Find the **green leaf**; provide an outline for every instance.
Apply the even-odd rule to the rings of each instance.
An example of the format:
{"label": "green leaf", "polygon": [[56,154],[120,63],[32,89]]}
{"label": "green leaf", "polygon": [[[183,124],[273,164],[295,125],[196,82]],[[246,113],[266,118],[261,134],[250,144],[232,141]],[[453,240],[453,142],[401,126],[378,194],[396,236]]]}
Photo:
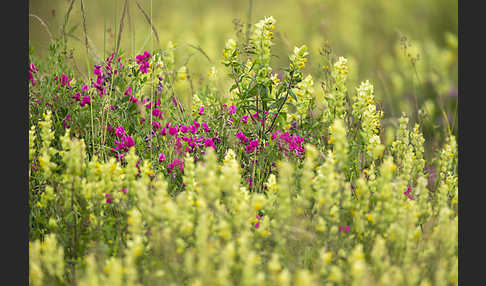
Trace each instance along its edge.
{"label": "green leaf", "polygon": [[297,100],[298,102],[297,97],[291,89],[289,89],[288,92],[297,103]]}
{"label": "green leaf", "polygon": [[79,25],[79,23],[75,24],[70,28],[70,29],[67,34],[70,35],[74,32]]}

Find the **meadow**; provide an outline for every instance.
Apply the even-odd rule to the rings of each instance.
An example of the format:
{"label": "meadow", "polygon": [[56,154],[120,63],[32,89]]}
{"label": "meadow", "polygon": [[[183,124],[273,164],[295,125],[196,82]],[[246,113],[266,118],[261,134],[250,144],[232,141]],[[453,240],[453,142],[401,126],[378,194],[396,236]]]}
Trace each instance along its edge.
{"label": "meadow", "polygon": [[29,95],[29,285],[458,285],[457,60],[457,4],[450,1],[254,1],[185,1],[180,3],[161,1],[76,1],[30,2]]}

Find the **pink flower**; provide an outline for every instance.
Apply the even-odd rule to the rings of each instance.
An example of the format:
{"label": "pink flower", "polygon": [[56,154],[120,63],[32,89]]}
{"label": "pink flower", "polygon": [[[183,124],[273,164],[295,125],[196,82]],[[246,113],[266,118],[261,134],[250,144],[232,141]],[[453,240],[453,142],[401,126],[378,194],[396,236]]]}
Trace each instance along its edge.
{"label": "pink flower", "polygon": [[123,126],[118,126],[115,132],[115,133],[117,137],[121,137],[125,135],[125,130]]}
{"label": "pink flower", "polygon": [[415,200],[415,197],[411,195],[410,196],[411,189],[408,185],[407,190],[408,191],[404,192],[404,195],[408,197],[410,200]]}
{"label": "pink flower", "polygon": [[126,194],[127,190],[127,188],[123,188],[122,190],[121,188],[121,192],[125,194]]}
{"label": "pink flower", "polygon": [[248,122],[249,116],[247,115],[245,115],[241,117],[242,121],[246,124]]}
{"label": "pink flower", "polygon": [[80,106],[83,107],[87,104],[90,104],[90,97],[88,96],[84,96],[82,99],[81,103],[80,101]]}
{"label": "pink flower", "polygon": [[176,127],[169,127],[169,134],[173,136],[177,136],[178,130]]}
{"label": "pink flower", "polygon": [[162,136],[166,136],[167,135],[167,131],[165,127],[161,129],[160,133]]}
{"label": "pink flower", "polygon": [[203,122],[202,125],[203,128],[206,133],[208,133],[210,130],[211,129],[207,127],[209,126],[205,123],[207,122]]}
{"label": "pink flower", "polygon": [[189,131],[189,127],[185,126],[186,125],[181,125],[180,127],[180,131],[183,133],[187,133]]}
{"label": "pink flower", "polygon": [[158,158],[159,162],[161,162],[165,160],[166,158],[165,154],[161,153],[160,153]]}
{"label": "pink flower", "polygon": [[200,107],[199,115],[203,115],[204,111],[204,106]]}
{"label": "pink flower", "polygon": [[204,145],[207,147],[211,147],[216,150],[216,146],[214,144],[213,140],[211,138],[207,138],[206,140],[205,138]]}
{"label": "pink flower", "polygon": [[161,117],[161,112],[158,108],[154,108],[152,112],[152,115],[156,117]]}
{"label": "pink flower", "polygon": [[229,109],[229,114],[231,115],[236,113],[236,106],[235,105],[231,105]]}
{"label": "pink flower", "polygon": [[77,101],[80,101],[81,99],[81,94],[82,93],[78,92],[71,97],[73,98]]}
{"label": "pink flower", "polygon": [[108,193],[105,194],[106,199],[106,203],[111,204],[113,200],[114,199],[110,197],[112,196]]}
{"label": "pink flower", "polygon": [[161,125],[159,122],[155,121],[153,121],[152,126],[153,124],[153,129],[157,130],[160,129]]}
{"label": "pink flower", "polygon": [[132,92],[132,90],[130,86],[129,85],[124,93],[126,96],[131,96]]}

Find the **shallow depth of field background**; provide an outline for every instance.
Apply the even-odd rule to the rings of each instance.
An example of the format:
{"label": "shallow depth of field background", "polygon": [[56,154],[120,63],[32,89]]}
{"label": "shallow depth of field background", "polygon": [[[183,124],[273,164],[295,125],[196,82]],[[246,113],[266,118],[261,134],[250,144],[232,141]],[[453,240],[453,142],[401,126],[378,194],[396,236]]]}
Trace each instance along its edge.
{"label": "shallow depth of field background", "polygon": [[[125,53],[133,58],[142,51],[167,46],[168,41],[174,41],[180,48],[175,54],[180,66],[189,59],[188,67],[195,77],[205,76],[212,65],[223,73],[221,52],[227,39],[235,36],[234,18],[245,24],[250,17],[252,24],[268,15],[277,19],[273,52],[276,56],[272,65],[282,67],[288,66],[288,55],[296,45],[306,44],[309,48],[309,62],[305,72],[313,74],[317,87],[320,82],[319,74],[323,62],[318,50],[326,43],[337,56],[344,56],[350,60],[350,80],[354,86],[367,79],[373,83],[378,105],[385,111],[385,118],[398,118],[403,111],[423,125],[428,150],[439,146],[433,142],[441,142],[446,128],[445,117],[441,110],[445,111],[453,132],[457,134],[457,49],[458,15],[457,0],[406,0],[401,1],[379,0],[285,0],[275,1],[213,0],[197,1],[129,0],[120,46]],[[104,59],[114,50],[125,0],[84,0],[87,34],[100,58]],[[59,37],[71,0],[32,0],[29,4],[29,39],[36,55],[42,57],[47,54],[49,35],[46,29],[33,14],[43,20],[54,37]],[[73,6],[66,29],[72,36],[68,37],[68,45],[72,50],[75,61],[83,77],[92,74],[93,57],[88,55],[88,60],[83,42],[84,38],[80,0],[76,0]],[[142,6],[156,27],[160,40],[159,46],[145,18],[137,6],[137,2]],[[415,68],[401,53],[420,54]],[[210,57],[211,63],[197,50],[183,45],[187,43],[198,46]],[[409,51],[404,51],[401,47],[403,35],[412,45]],[[417,107],[422,110],[433,109],[427,118],[419,118]],[[91,71],[86,72],[88,63]]]}

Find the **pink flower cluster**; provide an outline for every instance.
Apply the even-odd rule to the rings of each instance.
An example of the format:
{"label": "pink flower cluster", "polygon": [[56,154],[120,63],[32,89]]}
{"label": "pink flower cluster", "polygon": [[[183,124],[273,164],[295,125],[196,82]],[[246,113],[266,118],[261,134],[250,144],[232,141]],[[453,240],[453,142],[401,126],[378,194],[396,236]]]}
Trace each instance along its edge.
{"label": "pink flower cluster", "polygon": [[[114,57],[114,53],[112,53],[112,55],[106,59],[106,69],[108,73],[109,76],[111,76],[111,74],[115,74],[115,76],[118,72],[118,70],[116,68],[114,71],[111,65],[112,62]],[[117,60],[118,63],[120,68],[122,68],[121,58],[120,56]]]}
{"label": "pink flower cluster", "polygon": [[116,153],[115,156],[118,160],[122,159],[124,156],[124,154],[119,154],[118,152],[120,151],[124,153],[128,152],[129,148],[134,146],[135,144],[133,138],[130,136],[125,136],[125,130],[123,126],[118,126],[115,131],[115,135],[119,138],[119,140],[117,139],[113,142],[117,145],[110,150],[115,153]]}
{"label": "pink flower cluster", "polygon": [[124,95],[128,96],[130,101],[133,103],[137,103],[138,102],[138,98],[137,100],[136,98],[131,96],[132,92],[132,88],[129,86],[128,86],[124,93]]}
{"label": "pink flower cluster", "polygon": [[261,216],[257,214],[256,217],[258,221],[256,222],[255,227],[255,228],[259,228],[260,222],[263,217],[263,215]]}
{"label": "pink flower cluster", "polygon": [[103,85],[104,80],[104,76],[101,65],[95,65],[94,74],[97,76],[96,81],[97,82],[93,82],[92,85],[94,87],[98,90],[99,96],[101,97],[106,93],[106,89]]}
{"label": "pink flower cluster", "polygon": [[35,66],[34,64],[29,64],[29,79],[27,80],[31,81],[31,82],[33,86],[35,85],[35,81],[33,75],[33,73],[37,73],[38,71],[38,70]]}
{"label": "pink flower cluster", "polygon": [[240,144],[244,145],[245,147],[245,152],[249,154],[249,153],[253,153],[257,148],[259,144],[259,143],[258,139],[251,140],[247,137],[245,136],[243,132],[239,131],[234,135],[240,140]]}
{"label": "pink flower cluster", "polygon": [[148,69],[150,65],[149,65],[148,61],[151,55],[150,54],[148,51],[143,52],[145,53],[136,56],[136,62],[139,66],[139,70],[144,73],[148,73]]}
{"label": "pink flower cluster", "polygon": [[183,173],[184,167],[183,165],[184,163],[182,159],[175,158],[172,162],[167,165],[167,169],[169,174],[173,172],[173,170],[177,167],[179,167],[180,172]]}
{"label": "pink flower cluster", "polygon": [[278,130],[273,133],[270,134],[271,141],[272,140],[276,140],[280,149],[281,152],[282,150],[287,157],[289,153],[289,152],[293,152],[298,156],[302,156],[305,152],[305,148],[302,146],[305,139],[296,135],[290,135],[289,131],[282,133]]}
{"label": "pink flower cluster", "polygon": [[407,187],[407,191],[405,192],[404,193],[405,197],[406,196],[411,200],[415,200],[415,197],[410,194],[411,192],[411,188],[409,187]]}
{"label": "pink flower cluster", "polygon": [[84,95],[82,99],[81,96],[81,95],[88,91],[89,87],[87,85],[83,85],[81,92],[78,92],[73,95],[72,98],[79,102],[80,102],[80,106],[83,107],[87,104],[90,104],[90,97],[86,95],[85,97]]}
{"label": "pink flower cluster", "polygon": [[60,77],[54,76],[54,81],[58,83],[58,86],[62,87],[67,86],[69,88],[71,88],[70,84],[70,80],[68,76],[62,73]]}
{"label": "pink flower cluster", "polygon": [[346,232],[347,234],[350,230],[350,226],[346,225],[344,226],[339,226],[339,229],[340,233]]}

